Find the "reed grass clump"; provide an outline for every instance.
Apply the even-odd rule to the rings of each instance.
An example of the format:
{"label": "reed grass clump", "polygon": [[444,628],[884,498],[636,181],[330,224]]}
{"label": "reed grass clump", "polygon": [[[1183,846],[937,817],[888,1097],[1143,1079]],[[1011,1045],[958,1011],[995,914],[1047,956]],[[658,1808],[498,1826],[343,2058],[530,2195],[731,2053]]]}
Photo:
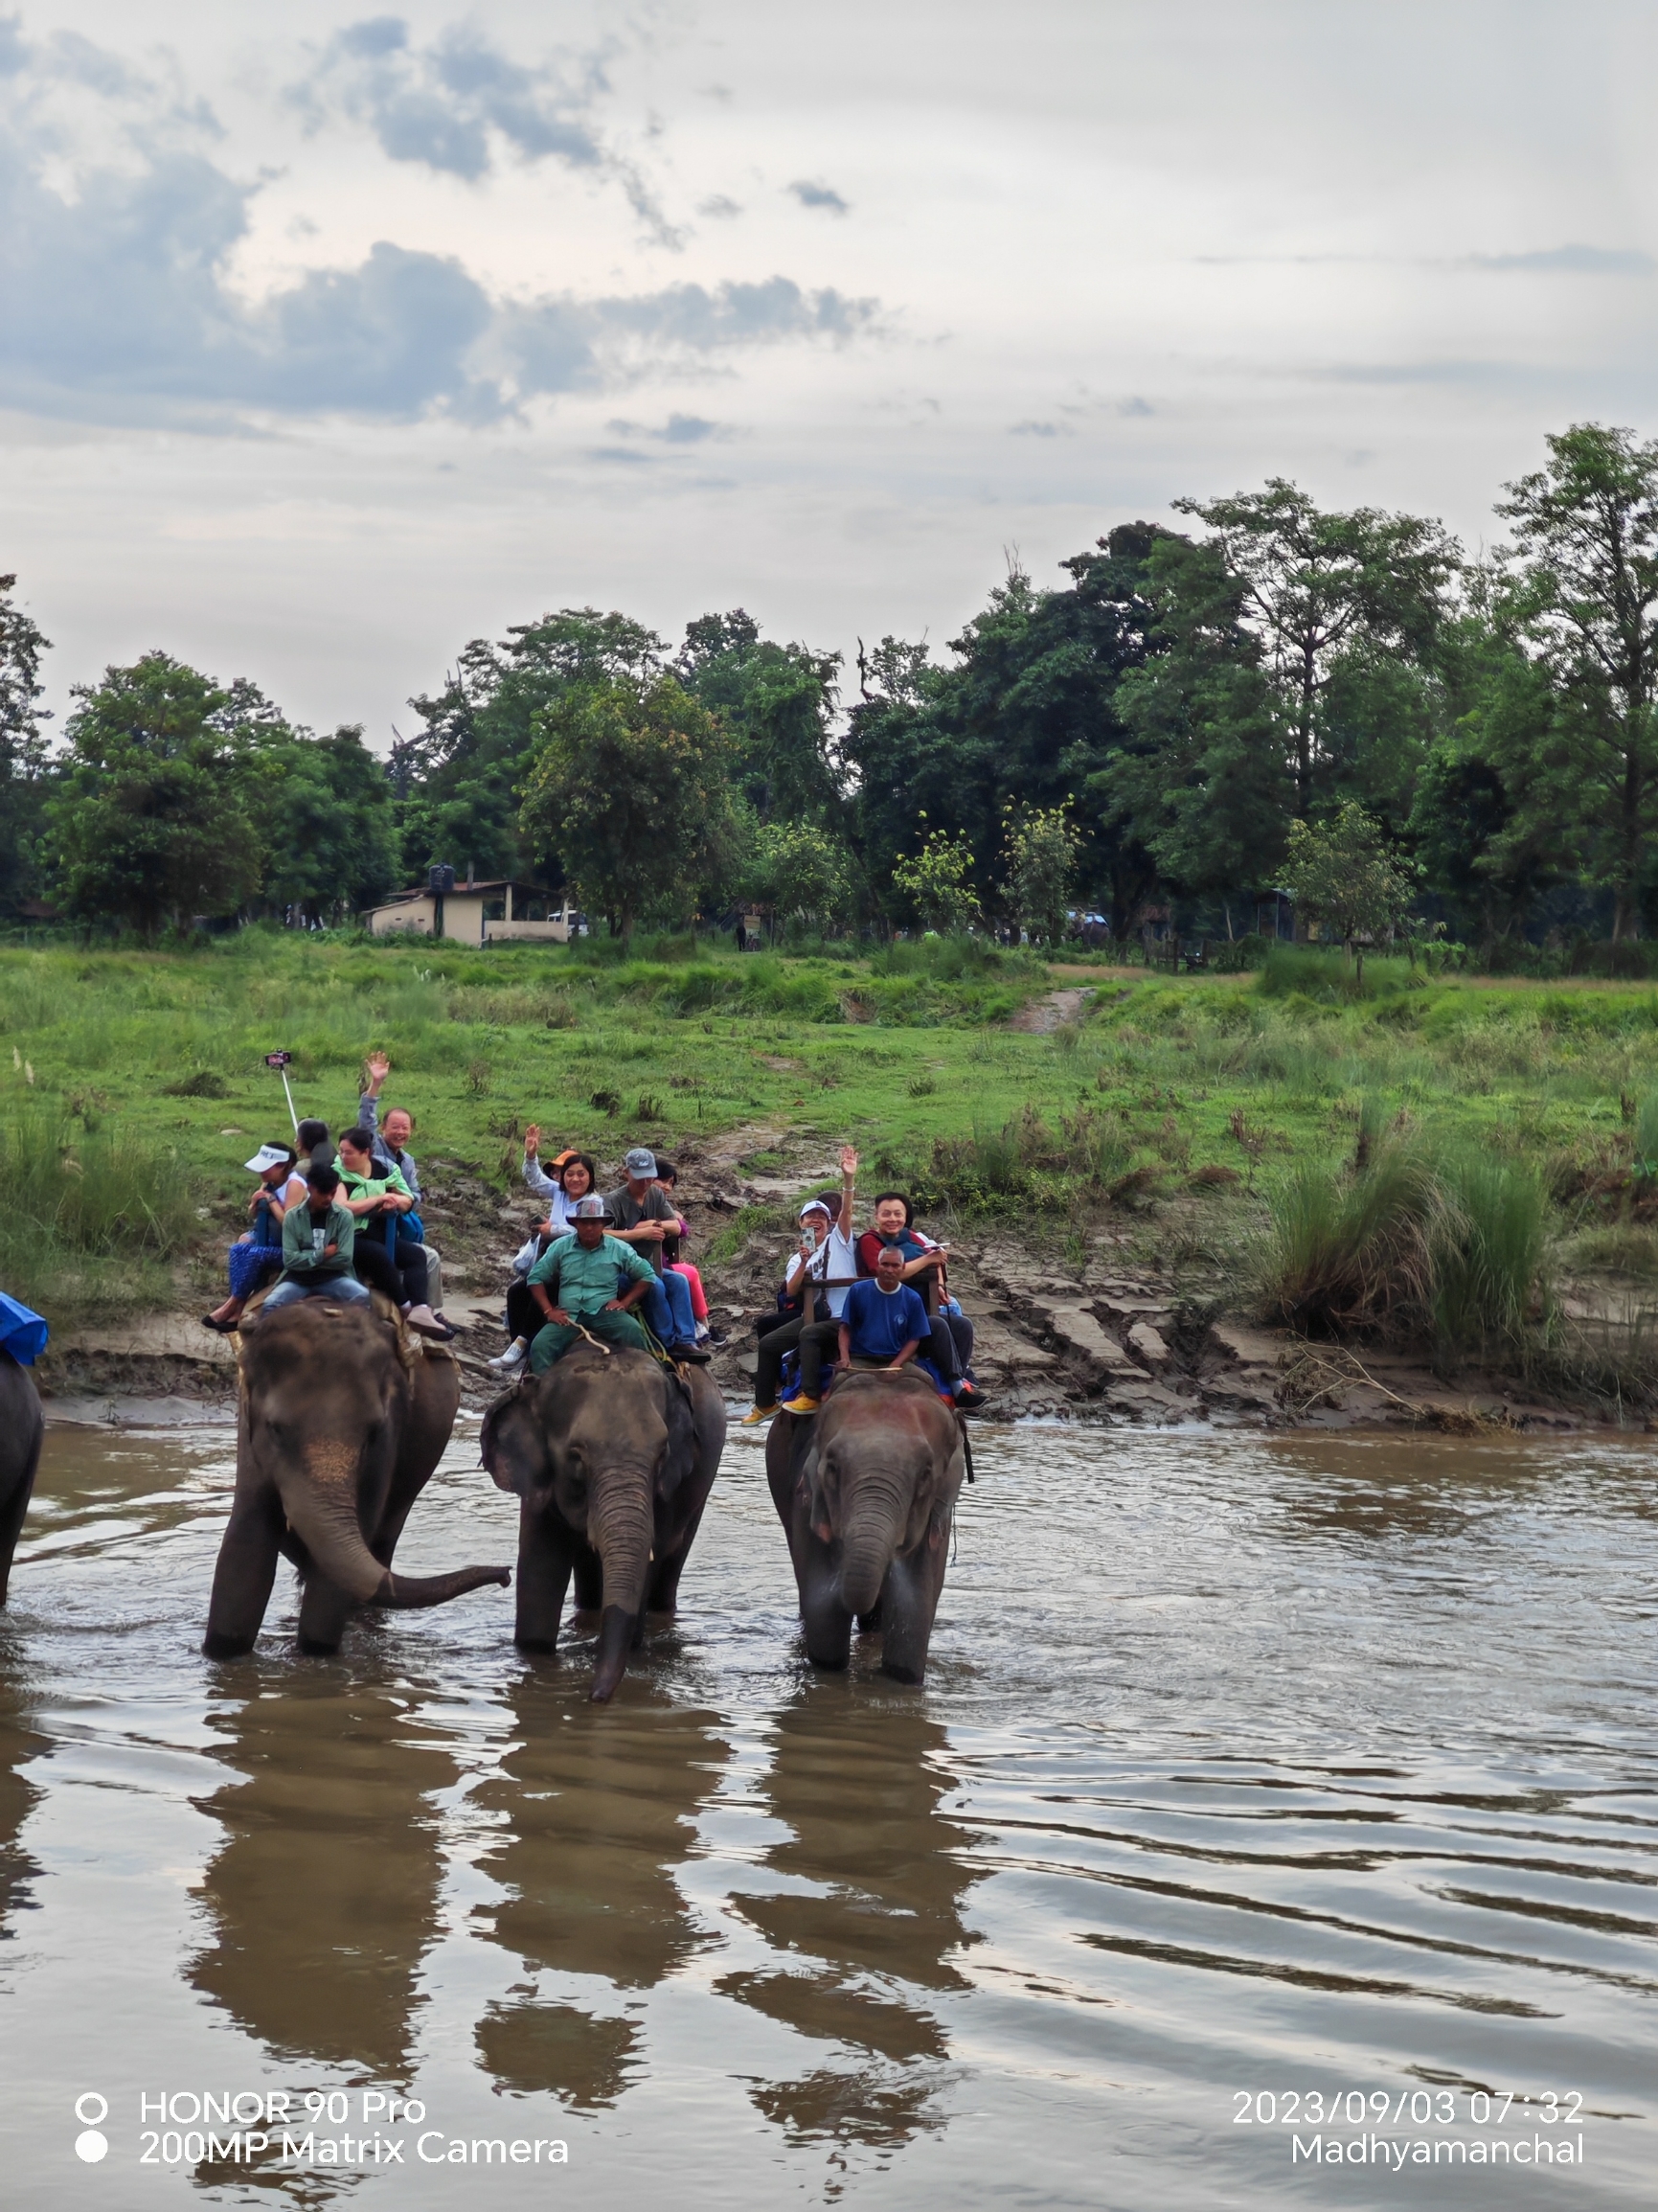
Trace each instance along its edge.
{"label": "reed grass clump", "polygon": [[1272,1224],[1261,1261],[1261,1304],[1269,1315],[1307,1334],[1428,1342],[1440,1356],[1516,1348],[1531,1321],[1542,1315],[1549,1202],[1541,1181],[1530,1169],[1487,1152],[1436,1153],[1421,1141],[1400,1134],[1376,1144],[1363,1125],[1356,1164],[1340,1172],[1307,1162],[1295,1171],[1271,1199]]}

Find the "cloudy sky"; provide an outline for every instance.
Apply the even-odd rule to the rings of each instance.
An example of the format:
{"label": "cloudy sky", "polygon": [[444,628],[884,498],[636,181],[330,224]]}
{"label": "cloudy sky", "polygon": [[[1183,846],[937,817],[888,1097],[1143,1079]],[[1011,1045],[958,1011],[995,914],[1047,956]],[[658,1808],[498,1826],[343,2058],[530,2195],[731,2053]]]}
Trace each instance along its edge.
{"label": "cloudy sky", "polygon": [[308,0],[255,8],[239,0],[28,0],[0,21],[0,564],[53,640],[52,696],[152,646],[258,683],[313,725],[360,720],[378,745],[466,640],[567,603],[622,606],[673,636],[698,612],[743,604],[770,632],[850,652],[858,634],[949,637],[1016,554],[1038,580],[1117,521],[1287,473],[1327,502],[1434,513],[1477,543],[1500,481],[1537,464],[1544,430],[1590,416],[1658,433],[1657,14],[1637,5],[1330,0],[844,0],[812,10],[758,0],[407,7],[380,15]]}

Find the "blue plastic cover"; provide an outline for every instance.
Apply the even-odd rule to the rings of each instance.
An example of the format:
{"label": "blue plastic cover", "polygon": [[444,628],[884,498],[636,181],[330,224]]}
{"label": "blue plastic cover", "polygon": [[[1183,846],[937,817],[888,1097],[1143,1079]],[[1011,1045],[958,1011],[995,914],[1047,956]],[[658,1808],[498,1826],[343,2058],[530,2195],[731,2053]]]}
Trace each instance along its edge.
{"label": "blue plastic cover", "polygon": [[49,1326],[42,1317],[19,1302],[0,1291],[0,1344],[20,1365],[32,1365],[46,1346],[49,1335]]}

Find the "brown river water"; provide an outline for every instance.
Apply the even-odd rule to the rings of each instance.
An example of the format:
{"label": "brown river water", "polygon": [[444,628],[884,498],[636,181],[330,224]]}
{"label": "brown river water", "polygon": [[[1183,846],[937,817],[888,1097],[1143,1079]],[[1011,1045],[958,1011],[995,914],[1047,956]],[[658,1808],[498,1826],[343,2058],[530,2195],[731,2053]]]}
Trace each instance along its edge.
{"label": "brown river water", "polygon": [[[886,1683],[862,1647],[849,1677],[813,1679],[797,1645],[792,1583],[752,1438],[731,1443],[671,1631],[655,1638],[608,1710],[588,1705],[589,1646],[531,1665],[513,1653],[506,1592],[354,1626],[337,1661],[297,1658],[285,1568],[256,1656],[216,1668],[196,1651],[234,1456],[229,1432],[52,1433],[0,1635],[0,1942],[5,2201],[38,2212],[209,2202],[495,2207],[562,2202],[1186,2207],[1387,2204],[1575,2208],[1658,2201],[1658,1679],[1654,1451],[1627,1444],[1028,1428],[982,1430],[924,1691]],[[514,1510],[479,1471],[469,1427],[418,1508],[398,1563],[415,1570],[513,1554]]]}

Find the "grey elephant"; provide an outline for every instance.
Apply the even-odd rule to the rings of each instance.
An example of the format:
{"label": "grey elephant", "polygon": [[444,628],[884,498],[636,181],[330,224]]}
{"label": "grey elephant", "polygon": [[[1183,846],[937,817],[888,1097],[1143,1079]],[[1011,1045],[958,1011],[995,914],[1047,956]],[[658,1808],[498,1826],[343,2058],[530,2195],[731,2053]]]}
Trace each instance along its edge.
{"label": "grey elephant", "polygon": [[0,1346],[0,1608],[6,1603],[12,1560],[34,1487],[42,1444],[44,1422],[39,1397],[30,1373],[9,1352]]}
{"label": "grey elephant", "polygon": [[566,1593],[574,1576],[577,1609],[601,1614],[592,1700],[605,1702],[615,1694],[630,1650],[642,1643],[647,1614],[675,1611],[679,1580],[717,1471],[725,1435],[725,1412],[717,1390],[702,1367],[672,1368],[632,1347],[579,1343],[542,1376],[524,1380],[486,1415],[482,1457],[496,1485],[521,1498],[515,1641],[524,1651],[554,1652]]}
{"label": "grey elephant", "polygon": [[807,1654],[815,1666],[838,1670],[848,1665],[852,1624],[882,1632],[882,1671],[908,1684],[923,1681],[932,1629],[943,1582],[956,1502],[970,1463],[965,1426],[923,1377],[903,1371],[845,1374],[837,1380],[817,1415],[779,1414],[766,1440],[768,1486],[786,1537],[797,1580]]}
{"label": "grey elephant", "polygon": [[304,1584],[298,1643],[310,1653],[336,1651],[352,1609],[367,1606],[404,1608],[436,1606],[486,1585],[508,1585],[510,1569],[476,1565],[425,1579],[393,1575],[391,1560],[408,1516],[448,1442],[459,1402],[458,1369],[446,1348],[419,1344],[385,1306],[336,1306],[316,1300],[261,1313],[251,1334],[238,1337],[239,1395],[236,1488],[215,1574],[204,1653],[218,1659],[251,1651],[262,1621],[281,1553],[295,1562]]}

